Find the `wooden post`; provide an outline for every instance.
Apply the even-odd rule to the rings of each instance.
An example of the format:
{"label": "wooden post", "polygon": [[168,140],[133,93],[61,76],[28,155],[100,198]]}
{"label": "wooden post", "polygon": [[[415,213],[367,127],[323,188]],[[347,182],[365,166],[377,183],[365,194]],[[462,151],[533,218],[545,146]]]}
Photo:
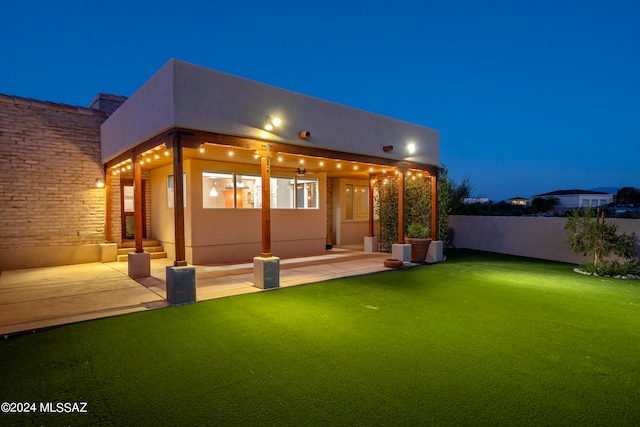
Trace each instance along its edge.
{"label": "wooden post", "polygon": [[174,131],[172,144],[173,156],[174,195],[174,217],[175,239],[175,255],[174,266],[187,266],[185,246],[184,202],[183,181],[183,175],[184,171],[183,167],[182,146],[179,134]]}
{"label": "wooden post", "polygon": [[112,223],[112,197],[111,193],[112,179],[110,171],[107,169],[105,169],[105,229],[105,240],[108,244],[113,242]]}
{"label": "wooden post", "polygon": [[441,240],[439,235],[439,226],[438,222],[439,218],[438,213],[438,205],[437,182],[437,176],[431,176],[431,235],[433,240]]}
{"label": "wooden post", "polygon": [[142,177],[142,156],[134,154],[132,160],[134,164],[134,206],[135,236],[135,253],[140,253],[144,252],[143,247],[143,229],[144,223],[143,210]]}
{"label": "wooden post", "polygon": [[404,244],[404,211],[405,197],[404,184],[406,167],[404,162],[399,169],[398,190],[398,244]]}
{"label": "wooden post", "polygon": [[270,201],[271,203],[270,180],[270,148],[274,146],[270,144],[263,144],[264,151],[260,149],[261,161],[262,195],[262,241],[261,258],[267,258],[272,257],[271,248],[271,223],[270,221],[271,215]]}
{"label": "wooden post", "polygon": [[369,210],[368,223],[369,221],[368,228],[368,237],[374,237],[374,175],[369,175]]}

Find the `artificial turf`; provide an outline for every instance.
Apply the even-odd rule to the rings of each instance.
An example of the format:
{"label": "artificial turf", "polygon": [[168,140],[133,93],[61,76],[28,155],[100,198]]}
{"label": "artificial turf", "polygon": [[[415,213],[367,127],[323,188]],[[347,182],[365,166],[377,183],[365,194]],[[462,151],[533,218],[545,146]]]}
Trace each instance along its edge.
{"label": "artificial turf", "polygon": [[449,251],[449,260],[440,264],[222,299],[87,322],[14,337],[0,342],[0,402],[87,402],[87,414],[0,413],[0,425],[377,425],[640,425],[640,282],[577,275],[572,265],[470,251]]}

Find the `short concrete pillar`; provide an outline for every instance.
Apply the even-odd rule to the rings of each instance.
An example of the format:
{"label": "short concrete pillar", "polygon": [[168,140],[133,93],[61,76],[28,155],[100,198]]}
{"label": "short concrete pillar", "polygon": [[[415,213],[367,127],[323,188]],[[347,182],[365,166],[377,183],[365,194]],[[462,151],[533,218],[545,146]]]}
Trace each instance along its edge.
{"label": "short concrete pillar", "polygon": [[444,258],[443,253],[443,241],[432,241],[429,247],[428,254],[427,252],[426,262],[429,263],[441,262]]}
{"label": "short concrete pillar", "polygon": [[375,237],[371,237],[367,236],[365,237],[364,238],[364,252],[378,252],[378,239]]}
{"label": "short concrete pillar", "polygon": [[166,266],[166,285],[167,301],[173,305],[178,305],[196,302],[196,271],[195,267],[189,266],[175,267],[177,266]]}
{"label": "short concrete pillar", "polygon": [[100,262],[103,263],[109,262],[113,262],[117,261],[117,252],[118,248],[116,243],[107,243],[103,244],[100,244]]}
{"label": "short concrete pillar", "polygon": [[280,259],[277,257],[254,257],[254,286],[261,289],[265,289],[278,288],[280,285],[280,270],[279,263]]}
{"label": "short concrete pillar", "polygon": [[411,263],[411,244],[392,244],[392,259],[400,260],[404,263]]}
{"label": "short concrete pillar", "polygon": [[144,252],[140,253],[128,253],[128,275],[133,279],[148,277],[150,276],[150,253]]}

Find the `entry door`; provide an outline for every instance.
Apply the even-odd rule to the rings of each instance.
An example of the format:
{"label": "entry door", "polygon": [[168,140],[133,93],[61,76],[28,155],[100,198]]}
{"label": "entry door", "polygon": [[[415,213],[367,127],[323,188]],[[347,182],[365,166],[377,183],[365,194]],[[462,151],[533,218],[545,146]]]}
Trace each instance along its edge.
{"label": "entry door", "polygon": [[[134,192],[133,180],[130,179],[121,180],[121,209],[122,231],[122,239],[135,239]],[[145,182],[143,179],[142,184],[142,201],[143,231],[143,238],[146,238],[146,223]]]}

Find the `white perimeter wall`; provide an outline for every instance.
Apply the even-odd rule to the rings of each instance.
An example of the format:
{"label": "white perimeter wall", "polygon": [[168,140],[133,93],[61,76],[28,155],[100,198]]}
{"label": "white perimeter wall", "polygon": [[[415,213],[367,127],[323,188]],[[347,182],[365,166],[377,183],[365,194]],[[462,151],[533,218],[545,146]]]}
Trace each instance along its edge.
{"label": "white perimeter wall", "polygon": [[[453,245],[457,248],[472,249],[537,258],[578,264],[585,261],[585,257],[573,253],[568,243],[568,235],[564,227],[568,219],[553,217],[503,217],[481,216],[450,216],[449,224],[454,230]],[[618,225],[618,232],[634,232],[640,237],[640,220],[634,219],[606,219]],[[636,243],[636,248],[640,254],[640,249]]]}

